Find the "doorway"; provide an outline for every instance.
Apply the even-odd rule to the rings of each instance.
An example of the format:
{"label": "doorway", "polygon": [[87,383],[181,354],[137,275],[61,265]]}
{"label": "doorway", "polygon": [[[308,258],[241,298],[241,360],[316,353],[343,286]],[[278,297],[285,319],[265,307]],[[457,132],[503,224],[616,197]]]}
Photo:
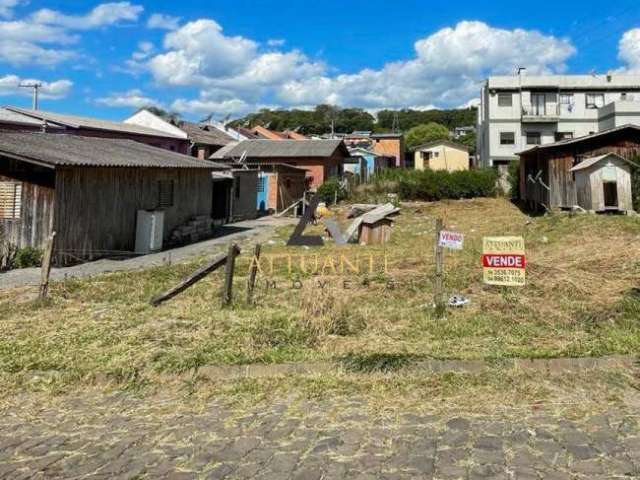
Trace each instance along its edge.
{"label": "doorway", "polygon": [[603,182],[604,196],[604,203],[605,209],[618,209],[618,203],[617,182]]}
{"label": "doorway", "polygon": [[546,94],[534,93],[531,96],[532,111],[532,115],[537,116],[542,116],[546,115]]}

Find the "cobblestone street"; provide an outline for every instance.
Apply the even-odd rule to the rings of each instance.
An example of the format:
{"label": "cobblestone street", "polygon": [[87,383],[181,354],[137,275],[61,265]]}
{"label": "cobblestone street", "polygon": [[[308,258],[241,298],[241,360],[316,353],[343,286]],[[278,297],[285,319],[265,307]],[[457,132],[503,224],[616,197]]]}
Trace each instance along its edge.
{"label": "cobblestone street", "polygon": [[184,478],[243,479],[247,478],[316,480],[349,478],[360,479],[587,479],[640,478],[640,435],[637,412],[627,408],[611,408],[602,414],[574,415],[557,405],[518,408],[491,415],[405,413],[401,410],[373,413],[356,400],[289,401],[245,408],[231,408],[214,401],[198,407],[166,398],[87,395],[61,401],[59,406],[22,405],[4,410],[1,424],[0,478]]}

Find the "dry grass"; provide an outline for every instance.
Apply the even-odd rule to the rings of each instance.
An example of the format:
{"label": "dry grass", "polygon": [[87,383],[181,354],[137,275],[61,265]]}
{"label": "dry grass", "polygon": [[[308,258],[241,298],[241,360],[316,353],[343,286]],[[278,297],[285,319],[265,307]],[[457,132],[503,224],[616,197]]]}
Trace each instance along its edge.
{"label": "dry grass", "polygon": [[[158,375],[185,372],[206,364],[271,363],[344,357],[350,354],[378,354],[410,359],[416,357],[475,359],[482,358],[578,356],[637,353],[640,349],[640,300],[633,289],[640,287],[640,220],[628,216],[576,216],[528,217],[504,200],[486,199],[467,201],[404,204],[389,245],[380,248],[352,245],[339,249],[329,243],[320,249],[288,248],[283,244],[292,229],[285,229],[263,249],[264,262],[256,297],[258,306],[246,305],[243,300],[248,256],[241,257],[236,284],[236,303],[232,309],[221,309],[219,295],[223,275],[220,271],[158,309],[148,305],[149,298],[177,282],[197,267],[198,261],[144,271],[109,274],[82,281],[70,280],[52,285],[50,303],[34,304],[35,290],[21,289],[0,292],[0,374],[8,391],[24,387],[56,391],[83,384],[112,383],[134,389],[159,382]],[[483,286],[480,259],[482,237],[488,235],[524,235],[527,247],[528,286],[517,289]],[[446,286],[449,293],[461,293],[472,299],[468,308],[449,311],[445,320],[431,316],[434,217],[444,216],[448,228],[465,233],[465,251],[446,253]],[[335,272],[329,265],[322,276],[300,271],[295,260],[290,273],[286,260],[275,261],[272,275],[267,260],[270,256],[288,254],[307,256],[307,268],[312,262],[310,256],[328,254],[337,258]],[[363,254],[376,256],[376,274],[340,274],[339,255],[352,258]],[[276,290],[265,287],[266,276],[277,282]],[[389,265],[387,274],[380,271],[384,255]],[[302,289],[291,288],[294,278],[302,281]],[[344,223],[344,211],[337,218]]]}

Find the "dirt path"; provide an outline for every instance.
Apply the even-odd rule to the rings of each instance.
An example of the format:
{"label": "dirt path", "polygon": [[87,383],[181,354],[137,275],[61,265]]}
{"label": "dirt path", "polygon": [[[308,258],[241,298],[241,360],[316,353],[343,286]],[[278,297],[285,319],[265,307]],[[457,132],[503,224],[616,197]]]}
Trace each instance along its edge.
{"label": "dirt path", "polygon": [[[51,273],[51,279],[55,281],[74,277],[78,278],[87,277],[102,273],[143,269],[162,265],[168,262],[179,262],[197,256],[217,253],[230,242],[240,242],[250,240],[266,241],[271,237],[277,227],[295,224],[297,220],[286,218],[263,217],[265,218],[234,223],[220,228],[216,237],[205,241],[157,253],[124,260],[102,260],[64,268],[54,268]],[[0,273],[0,289],[12,288],[21,286],[38,285],[40,281],[40,268],[29,268]]]}

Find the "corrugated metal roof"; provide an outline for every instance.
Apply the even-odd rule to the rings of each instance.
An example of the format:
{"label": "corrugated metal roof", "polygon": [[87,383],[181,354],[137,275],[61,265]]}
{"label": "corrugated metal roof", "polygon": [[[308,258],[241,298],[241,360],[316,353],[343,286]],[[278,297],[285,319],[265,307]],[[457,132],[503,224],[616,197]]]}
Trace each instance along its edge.
{"label": "corrugated metal roof", "polygon": [[234,138],[217,129],[216,127],[203,124],[199,124],[188,122],[182,122],[180,125],[180,129],[184,131],[192,142],[203,145],[225,146],[232,142],[236,142]]}
{"label": "corrugated metal roof", "polygon": [[63,134],[32,132],[4,133],[0,134],[0,156],[4,154],[22,159],[53,166],[133,167],[148,168],[198,168],[214,170],[227,170],[228,166],[204,160],[197,160],[192,157],[143,144],[132,140],[122,139],[109,139]]}
{"label": "corrugated metal roof", "polygon": [[25,125],[37,127],[40,127],[45,123],[41,120],[37,119],[9,110],[5,108],[0,108],[0,123],[9,123],[19,125]]}
{"label": "corrugated metal roof", "polygon": [[469,152],[469,148],[464,145],[446,140],[438,140],[430,142],[414,147],[410,150],[414,152],[424,149],[427,149],[442,145],[464,151]]}
{"label": "corrugated metal roof", "polygon": [[345,156],[349,156],[348,150],[341,140],[309,140],[305,141],[291,140],[247,140],[234,144],[230,144],[212,155],[211,159],[239,158],[246,152],[246,158],[284,158],[313,157],[324,158],[332,156],[337,149],[342,148]]}
{"label": "corrugated metal roof", "polygon": [[584,160],[572,168],[570,171],[573,172],[581,170],[586,169],[609,157],[613,157],[623,161],[637,167],[638,165],[631,161],[614,153],[608,153],[603,155],[588,158]]}
{"label": "corrugated metal roof", "polygon": [[632,124],[626,124],[621,126],[612,128],[604,131],[570,139],[561,140],[553,143],[535,146],[517,154],[521,155],[541,150],[579,143],[597,137],[604,136],[627,129],[631,129],[640,131],[640,126]]}
{"label": "corrugated metal roof", "polygon": [[121,132],[134,134],[168,138],[181,138],[166,132],[132,124],[78,116],[61,114],[38,110],[22,109],[14,107],[5,107],[10,111],[28,116],[34,119],[44,120],[71,128],[85,128],[99,130]]}

